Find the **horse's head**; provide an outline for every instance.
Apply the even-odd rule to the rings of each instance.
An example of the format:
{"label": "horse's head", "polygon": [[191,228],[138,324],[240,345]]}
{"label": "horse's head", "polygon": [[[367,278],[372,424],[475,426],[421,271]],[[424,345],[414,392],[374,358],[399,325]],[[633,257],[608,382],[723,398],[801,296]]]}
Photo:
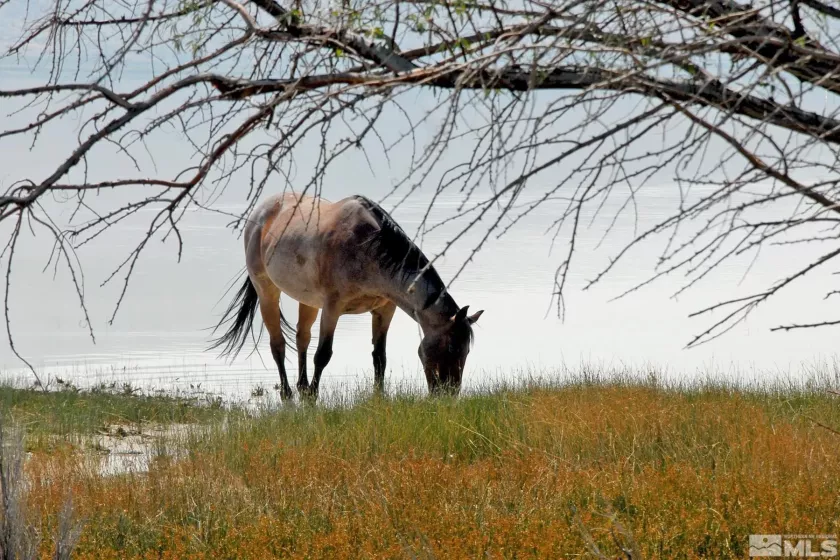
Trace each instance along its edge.
{"label": "horse's head", "polygon": [[467,315],[469,305],[465,306],[449,319],[444,326],[427,331],[421,343],[418,352],[425,371],[430,393],[436,394],[442,391],[457,395],[459,391],[466,359],[469,353],[473,335],[472,326],[482,314],[483,309],[471,315]]}

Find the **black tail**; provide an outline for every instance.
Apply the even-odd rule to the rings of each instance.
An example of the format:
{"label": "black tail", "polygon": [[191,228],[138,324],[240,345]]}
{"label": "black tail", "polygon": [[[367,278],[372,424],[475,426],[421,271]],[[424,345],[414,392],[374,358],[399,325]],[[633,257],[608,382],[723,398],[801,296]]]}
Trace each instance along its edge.
{"label": "black tail", "polygon": [[[224,346],[220,356],[229,356],[235,359],[244,346],[249,333],[252,332],[254,318],[259,300],[258,295],[249,277],[246,276],[245,281],[228,307],[222,318],[213,331],[214,334],[223,324],[233,322],[224,334],[213,341],[208,350]],[[296,351],[295,344],[295,328],[289,324],[281,312],[281,326],[285,334],[287,348]]]}
{"label": "black tail", "polygon": [[236,358],[246,342],[248,333],[251,332],[258,302],[258,295],[249,277],[246,276],[245,281],[228,307],[222,318],[213,331],[214,334],[223,324],[233,321],[227,331],[221,336],[213,341],[208,350],[224,346],[220,356],[227,355]]}

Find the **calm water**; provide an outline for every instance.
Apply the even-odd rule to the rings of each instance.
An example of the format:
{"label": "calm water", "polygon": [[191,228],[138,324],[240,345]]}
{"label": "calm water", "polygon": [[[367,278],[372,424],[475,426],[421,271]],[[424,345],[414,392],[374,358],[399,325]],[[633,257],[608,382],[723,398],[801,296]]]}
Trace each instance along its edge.
{"label": "calm water", "polygon": [[[493,238],[450,287],[457,303],[486,311],[476,328],[476,343],[467,363],[466,386],[567,366],[573,368],[585,363],[608,367],[661,368],[670,376],[689,377],[714,372],[729,376],[760,377],[799,372],[802,367],[833,359],[835,333],[830,330],[782,334],[769,332],[769,326],[801,316],[803,291],[790,293],[761,309],[726,337],[697,349],[683,350],[691,336],[707,325],[706,319],[688,319],[688,313],[722,298],[736,296],[776,278],[781,263],[809,257],[800,251],[774,254],[755,265],[746,279],[742,279],[747,262],[728,266],[678,300],[669,299],[681,278],[665,279],[622,300],[607,301],[647,276],[659,245],[653,244],[626,261],[602,285],[585,292],[580,288],[633,233],[633,219],[620,220],[612,234],[598,246],[609,212],[581,235],[579,252],[566,297],[566,320],[559,320],[551,296],[555,269],[566,251],[563,242],[551,249],[551,235],[544,233],[560,209],[559,203],[542,206],[531,218],[499,239]],[[99,286],[130,250],[144,230],[142,216],[78,252],[85,268],[85,287],[96,336],[95,345],[85,330],[79,308],[65,271],[43,270],[49,250],[39,238],[26,238],[17,265],[11,308],[18,348],[44,376],[59,376],[81,384],[120,379],[147,386],[188,389],[190,385],[227,393],[246,393],[258,383],[270,387],[278,380],[264,336],[257,354],[228,363],[205,351],[211,333],[207,329],[218,320],[232,293],[224,294],[231,285],[239,286],[244,263],[239,233],[225,227],[230,218],[206,212],[191,212],[182,221],[186,253],[179,264],[173,242],[155,242],[141,260],[130,285],[128,294],[112,326],[107,324],[120,286]],[[341,317],[335,339],[334,356],[322,380],[326,391],[369,382],[372,375],[369,314]],[[416,350],[420,338],[418,327],[399,310],[389,333],[387,381],[421,387],[424,383]],[[436,265],[445,282],[451,279],[484,231],[479,229]],[[392,215],[413,235],[427,207],[419,196],[399,206]],[[659,219],[669,207],[668,186],[648,190],[642,224]],[[451,226],[429,234],[421,243],[428,255],[437,253],[454,230]],[[0,355],[7,375],[18,375],[20,366],[5,343]],[[432,217],[435,222],[454,211],[457,198],[443,198]],[[805,295],[825,289],[830,278],[819,277],[803,285]],[[284,297],[282,305],[287,318],[295,323],[296,303]],[[335,200],[348,193],[326,193]],[[236,206],[218,208],[236,212]]]}

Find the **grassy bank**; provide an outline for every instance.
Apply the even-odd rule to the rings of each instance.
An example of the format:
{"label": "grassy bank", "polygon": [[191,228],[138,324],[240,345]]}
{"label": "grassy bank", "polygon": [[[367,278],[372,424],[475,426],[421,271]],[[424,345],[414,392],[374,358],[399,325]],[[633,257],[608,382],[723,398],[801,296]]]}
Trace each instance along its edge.
{"label": "grassy bank", "polygon": [[[587,380],[553,387],[503,389],[453,400],[400,397],[384,400],[364,397],[351,406],[304,408],[268,407],[256,414],[237,407],[226,409],[181,402],[122,396],[107,406],[160,421],[195,422],[203,425],[163,444],[184,453],[179,460],[158,449],[147,473],[100,477],[78,446],[35,446],[26,470],[33,481],[26,500],[44,535],[51,532],[69,493],[84,525],[74,558],[361,558],[515,558],[580,557],[618,557],[621,547],[636,549],[642,558],[746,558],[749,533],[840,533],[840,436],[830,430],[840,427],[840,398],[823,388],[731,388],[711,384],[679,388],[650,383]],[[60,398],[23,392],[2,395],[4,417],[45,414],[67,439],[103,421],[101,395],[76,394],[74,406],[101,410],[72,427],[72,417],[53,412],[38,399]],[[49,556],[53,545],[44,540],[41,551]],[[48,427],[27,428],[43,434]]]}

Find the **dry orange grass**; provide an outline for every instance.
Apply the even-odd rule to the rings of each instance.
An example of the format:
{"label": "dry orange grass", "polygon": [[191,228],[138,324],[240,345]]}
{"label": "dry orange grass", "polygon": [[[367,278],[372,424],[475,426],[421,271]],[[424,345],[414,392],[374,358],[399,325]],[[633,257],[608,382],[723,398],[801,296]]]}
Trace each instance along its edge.
{"label": "dry orange grass", "polygon": [[[254,418],[232,415],[226,428],[204,433],[186,443],[190,453],[184,460],[156,459],[149,473],[104,478],[93,473],[80,455],[66,448],[38,453],[28,466],[33,483],[28,500],[48,530],[69,490],[85,526],[75,556],[79,558],[526,558],[591,557],[592,543],[607,557],[619,557],[620,546],[637,546],[643,558],[746,558],[749,533],[840,533],[840,437],[805,417],[840,427],[838,404],[828,393],[791,395],[729,391],[682,391],[626,386],[581,386],[502,393],[447,401],[416,400],[368,401],[346,410],[273,411]],[[52,552],[44,543],[44,558]]]}

